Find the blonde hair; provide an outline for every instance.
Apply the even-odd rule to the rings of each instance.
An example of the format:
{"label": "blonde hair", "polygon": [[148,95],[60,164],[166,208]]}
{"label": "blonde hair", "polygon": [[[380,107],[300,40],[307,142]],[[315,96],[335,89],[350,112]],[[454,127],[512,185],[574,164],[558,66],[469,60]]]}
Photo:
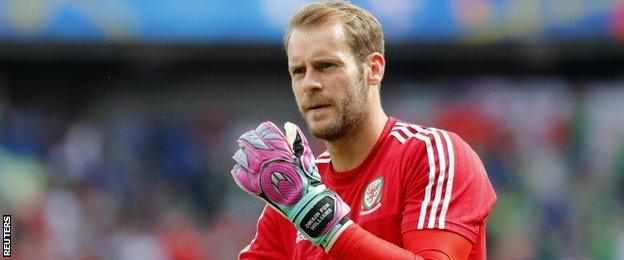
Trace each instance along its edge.
{"label": "blonde hair", "polygon": [[384,44],[383,33],[380,22],[369,12],[362,8],[354,5],[347,1],[326,1],[307,4],[299,8],[292,17],[284,37],[284,46],[286,51],[288,51],[288,45],[292,31],[296,28],[307,28],[319,26],[334,22],[341,23],[346,36],[346,42],[357,61],[362,62],[372,53],[376,52],[384,54]]}

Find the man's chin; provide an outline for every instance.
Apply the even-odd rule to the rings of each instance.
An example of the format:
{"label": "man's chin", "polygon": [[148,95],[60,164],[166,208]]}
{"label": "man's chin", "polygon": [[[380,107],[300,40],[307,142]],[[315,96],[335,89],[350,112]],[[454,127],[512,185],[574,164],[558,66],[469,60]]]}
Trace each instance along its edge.
{"label": "man's chin", "polygon": [[326,130],[327,129],[326,125],[319,122],[312,122],[308,121],[308,129],[310,133],[314,136],[318,138],[322,138],[321,137]]}
{"label": "man's chin", "polygon": [[306,120],[309,132],[314,136],[318,138],[322,138],[321,137],[326,130],[328,125],[328,123],[323,121],[313,120]]}
{"label": "man's chin", "polygon": [[308,123],[308,127],[309,131],[314,137],[327,141],[331,141],[341,138],[342,134],[340,130],[336,129],[334,122],[328,121],[326,122],[318,122]]}
{"label": "man's chin", "polygon": [[323,129],[327,127],[331,124],[331,120],[326,116],[321,117],[317,117],[310,115],[309,114],[306,118],[306,122],[310,131],[313,132],[321,131]]}

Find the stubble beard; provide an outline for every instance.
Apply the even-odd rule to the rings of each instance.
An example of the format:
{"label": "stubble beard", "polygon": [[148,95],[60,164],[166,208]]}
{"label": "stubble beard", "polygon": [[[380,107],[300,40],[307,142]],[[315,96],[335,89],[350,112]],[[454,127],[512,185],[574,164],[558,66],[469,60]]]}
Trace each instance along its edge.
{"label": "stubble beard", "polygon": [[338,103],[339,112],[336,118],[326,126],[322,128],[312,128],[308,122],[308,128],[313,136],[328,141],[332,141],[340,139],[350,132],[360,124],[365,116],[367,110],[368,100],[368,89],[365,85],[361,75],[356,84],[349,86],[351,88],[342,99]]}

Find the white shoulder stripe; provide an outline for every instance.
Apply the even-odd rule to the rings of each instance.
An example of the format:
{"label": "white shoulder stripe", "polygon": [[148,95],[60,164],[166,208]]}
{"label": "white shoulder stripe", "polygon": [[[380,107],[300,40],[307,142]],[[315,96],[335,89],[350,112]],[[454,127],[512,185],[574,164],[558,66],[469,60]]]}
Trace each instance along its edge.
{"label": "white shoulder stripe", "polygon": [[[453,145],[451,139],[446,131],[434,128],[429,128],[425,129],[418,125],[412,124],[408,124],[401,122],[397,122],[389,135],[394,137],[403,144],[409,139],[413,137],[422,141],[426,144],[427,154],[429,165],[429,180],[424,192],[425,192],[423,200],[421,204],[420,215],[418,221],[418,229],[424,229],[427,221],[426,227],[430,229],[436,227],[436,217],[438,220],[438,229],[444,229],[446,216],[452,196],[452,189],[453,185],[455,160],[454,156]],[[437,213],[441,206],[439,218],[437,218]],[[435,191],[432,190],[435,183],[436,185]],[[436,167],[436,153],[438,164]],[[436,149],[432,148],[435,142]],[[415,133],[411,130],[417,131]]]}
{"label": "white shoulder stripe", "polygon": [[322,153],[316,158],[315,163],[329,163],[331,160],[330,156],[328,151],[326,151]]}
{"label": "white shoulder stripe", "polygon": [[429,180],[427,185],[425,189],[425,196],[421,204],[421,209],[417,229],[423,229],[424,223],[429,202],[431,198],[431,191],[433,184],[435,181],[435,174],[436,170],[435,161],[435,157],[430,138],[422,136],[419,138],[418,136],[417,138],[425,142],[426,146],[429,165]]}
{"label": "white shoulder stripe", "polygon": [[428,135],[432,133],[427,129],[424,129],[421,127],[417,125],[406,125],[402,123],[398,122],[397,121],[397,125],[392,128],[390,133],[388,134],[395,137],[399,142],[403,143],[407,141],[407,139],[414,137],[417,135],[423,136],[422,134]]}
{"label": "white shoulder stripe", "polygon": [[407,127],[397,126],[392,128],[392,132],[398,132],[400,131],[404,135],[409,137],[410,136],[416,133],[411,132]]}
{"label": "white shoulder stripe", "polygon": [[440,230],[445,228],[445,220],[446,214],[448,210],[449,205],[452,194],[453,181],[454,177],[454,165],[455,163],[454,158],[454,154],[453,145],[451,141],[449,136],[446,131],[441,130],[445,140],[446,140],[449,157],[449,170],[446,188],[446,192],[445,197],[440,215],[439,226]]}
{"label": "white shoulder stripe", "polygon": [[398,121],[394,124],[400,126],[408,126],[411,125],[400,121]]}
{"label": "white shoulder stripe", "polygon": [[437,180],[437,184],[435,192],[435,199],[432,204],[430,213],[429,218],[428,228],[434,228],[435,224],[437,210],[441,199],[443,185],[444,183],[446,167],[446,159],[443,144],[437,130],[432,131],[434,137],[438,154],[439,166],[439,174]]}
{"label": "white shoulder stripe", "polygon": [[389,135],[393,136],[402,144],[406,142],[408,140],[402,136],[397,132],[392,131]]}

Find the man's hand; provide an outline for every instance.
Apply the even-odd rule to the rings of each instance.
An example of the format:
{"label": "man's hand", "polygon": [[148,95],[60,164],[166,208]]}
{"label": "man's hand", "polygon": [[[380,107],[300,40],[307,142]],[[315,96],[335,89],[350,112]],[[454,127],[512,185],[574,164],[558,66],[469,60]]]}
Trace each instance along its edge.
{"label": "man's hand", "polygon": [[313,243],[328,251],[331,246],[342,230],[352,223],[348,218],[349,206],[336,194],[332,191],[327,189],[322,182],[311,151],[307,141],[301,130],[294,124],[288,122],[284,125],[286,136],[272,122],[267,121],[259,125],[255,130],[251,130],[245,133],[237,140],[240,148],[233,157],[236,162],[231,172],[236,183],[245,191],[265,201],[294,224],[296,228]]}

